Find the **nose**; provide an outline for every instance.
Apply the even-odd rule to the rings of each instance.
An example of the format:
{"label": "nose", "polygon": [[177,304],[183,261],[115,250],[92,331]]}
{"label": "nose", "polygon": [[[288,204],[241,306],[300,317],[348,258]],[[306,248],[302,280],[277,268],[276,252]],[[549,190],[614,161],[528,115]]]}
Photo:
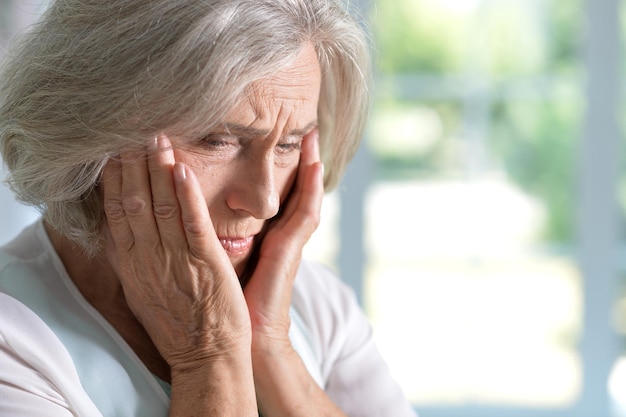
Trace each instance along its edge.
{"label": "nose", "polygon": [[270,155],[243,162],[233,174],[235,178],[233,182],[235,186],[231,188],[226,200],[227,204],[231,210],[245,212],[257,219],[269,219],[275,216],[279,212],[280,198],[279,191],[277,188],[274,173],[274,161]]}

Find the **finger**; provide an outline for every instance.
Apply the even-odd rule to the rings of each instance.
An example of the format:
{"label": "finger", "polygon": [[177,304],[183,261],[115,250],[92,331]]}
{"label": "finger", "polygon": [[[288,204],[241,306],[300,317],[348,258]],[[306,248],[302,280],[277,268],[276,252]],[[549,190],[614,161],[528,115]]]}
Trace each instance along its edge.
{"label": "finger", "polygon": [[298,177],[296,187],[303,187],[304,171],[317,162],[320,162],[319,141],[319,130],[317,127],[303,138],[301,154],[298,171]]}
{"label": "finger", "polygon": [[[261,249],[262,255],[278,259],[285,256],[293,251],[299,252],[315,230],[319,224],[321,208],[324,193],[323,178],[323,167],[320,161],[308,167],[302,175],[302,187],[300,191],[293,195],[284,214],[275,225],[269,229]],[[277,240],[272,242],[272,238]]]}
{"label": "finger", "polygon": [[152,151],[148,159],[148,169],[149,173],[152,198],[152,209],[162,244],[165,248],[186,247],[186,240],[181,221],[181,215],[173,178],[173,167],[175,163],[175,159],[172,145],[167,136],[162,134],[156,137],[152,146]]}
{"label": "finger", "polygon": [[306,168],[306,170],[302,175],[302,188],[294,198],[294,211],[288,219],[294,226],[295,230],[302,232],[302,236],[305,240],[304,244],[319,224],[321,208],[324,193],[323,178],[323,166],[321,162],[316,162]]}
{"label": "finger", "polygon": [[107,226],[109,233],[105,235],[117,250],[124,251],[129,251],[134,243],[134,238],[126,217],[122,202],[122,177],[121,162],[117,159],[110,159],[105,166],[103,170],[100,183],[103,191],[103,206],[106,218]]}
{"label": "finger", "polygon": [[[288,218],[293,215],[299,204],[299,200],[304,192],[304,188],[307,180],[308,172],[314,164],[321,164],[319,149],[319,130],[316,128],[303,138],[301,154],[296,181],[292,191],[291,196],[283,210],[283,217]],[[323,182],[322,184],[322,195],[323,193]],[[323,166],[319,168],[323,170]]]}
{"label": "finger", "polygon": [[121,196],[123,208],[134,237],[135,244],[145,246],[153,247],[160,244],[160,238],[154,217],[152,207],[152,199],[150,181],[145,150],[138,150],[121,154],[122,178]]}
{"label": "finger", "polygon": [[[302,249],[319,223],[319,217],[323,196],[322,164],[318,161],[307,168],[302,175],[302,190],[297,199],[293,199],[288,203],[294,206],[289,216],[281,217],[278,222],[270,226],[261,245],[258,264],[243,291],[251,313],[258,312],[265,318],[261,322],[271,323],[275,320],[280,323],[282,318],[288,311],[294,282],[302,254]],[[253,323],[260,322],[253,319]]]}
{"label": "finger", "polygon": [[185,234],[188,247],[192,254],[200,259],[208,260],[217,258],[218,262],[225,262],[230,263],[220,244],[213,226],[206,204],[202,195],[199,183],[195,175],[191,169],[182,163],[175,163],[174,168],[174,177],[176,192],[181,212],[182,226]]}

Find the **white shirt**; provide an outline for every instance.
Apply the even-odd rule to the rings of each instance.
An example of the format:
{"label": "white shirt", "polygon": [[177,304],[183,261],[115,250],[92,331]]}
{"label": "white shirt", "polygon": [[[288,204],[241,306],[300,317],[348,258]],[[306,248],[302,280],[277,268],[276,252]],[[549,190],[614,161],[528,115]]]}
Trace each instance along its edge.
{"label": "white shirt", "polygon": [[[42,223],[38,221],[0,251],[0,417],[101,417],[159,417],[168,415],[169,399],[158,380],[149,371],[117,332],[82,296],[69,277],[49,240]],[[414,413],[398,386],[392,379],[388,369],[373,341],[371,327],[359,307],[351,290],[324,267],[303,260],[295,282],[292,299],[290,338],[311,375],[337,405],[350,417],[415,417]]]}

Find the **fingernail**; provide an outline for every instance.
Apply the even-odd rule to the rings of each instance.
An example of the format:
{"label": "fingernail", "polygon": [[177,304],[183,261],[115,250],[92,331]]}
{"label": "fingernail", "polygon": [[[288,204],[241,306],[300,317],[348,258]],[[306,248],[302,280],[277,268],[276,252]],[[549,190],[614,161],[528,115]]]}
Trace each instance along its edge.
{"label": "fingernail", "polygon": [[166,135],[162,134],[158,136],[157,137],[158,148],[161,150],[167,150],[171,148],[171,143]]}
{"label": "fingernail", "polygon": [[150,150],[156,150],[158,147],[158,136],[155,136],[152,141],[151,141],[149,146]]}

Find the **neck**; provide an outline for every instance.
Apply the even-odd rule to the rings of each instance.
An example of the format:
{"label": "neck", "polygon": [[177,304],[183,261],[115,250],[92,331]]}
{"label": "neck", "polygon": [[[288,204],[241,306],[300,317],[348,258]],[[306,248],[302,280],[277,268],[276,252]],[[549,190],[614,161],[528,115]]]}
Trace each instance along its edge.
{"label": "neck", "polygon": [[49,225],[45,224],[47,233],[69,276],[84,297],[116,330],[125,340],[152,373],[169,382],[170,378],[170,372],[169,367],[162,358],[143,327],[128,307],[121,284],[114,269],[103,252],[92,256],[87,256],[84,250]]}
{"label": "neck", "polygon": [[104,253],[98,253],[89,257],[82,248],[54,229],[49,224],[45,223],[45,227],[54,248],[62,261],[69,276],[88,302],[96,307],[103,303],[124,300],[123,290],[117,275]]}

